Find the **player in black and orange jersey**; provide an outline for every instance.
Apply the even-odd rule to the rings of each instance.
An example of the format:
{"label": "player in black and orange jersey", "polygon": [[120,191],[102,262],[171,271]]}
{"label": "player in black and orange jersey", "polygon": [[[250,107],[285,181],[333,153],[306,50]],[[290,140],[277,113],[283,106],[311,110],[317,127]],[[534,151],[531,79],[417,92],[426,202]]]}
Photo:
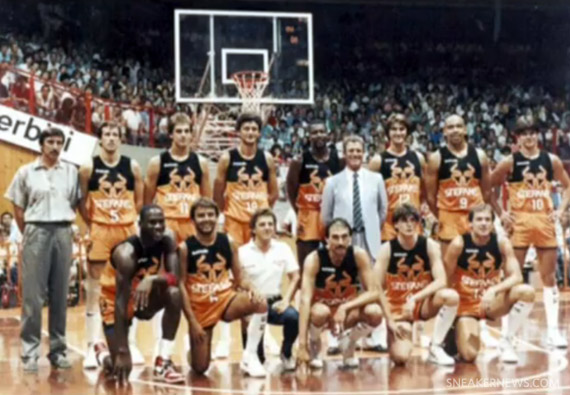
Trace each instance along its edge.
{"label": "player in black and orange jersey", "polygon": [[159,354],[155,360],[154,371],[155,378],[168,383],[184,382],[184,376],[175,370],[171,360],[174,344],[174,339],[180,320],[182,299],[177,277],[179,272],[175,236],[172,231],[165,228],[165,217],[162,209],[156,205],[147,205],[142,208],[139,221],[139,234],[131,236],[113,248],[110,260],[106,265],[101,276],[101,288],[100,307],[103,320],[103,326],[110,355],[104,343],[100,343],[95,346],[97,353],[97,361],[104,367],[107,374],[113,374],[120,383],[127,381],[132,364],[128,341],[129,326],[134,317],[146,320],[150,319],[163,308],[162,330],[163,336],[159,343]]}
{"label": "player in black and orange jersey", "polygon": [[[559,295],[555,277],[558,246],[555,231],[555,225],[568,205],[570,181],[561,161],[556,155],[540,150],[538,143],[538,129],[530,118],[522,117],[517,120],[515,132],[518,137],[519,151],[509,156],[499,163],[491,176],[493,186],[501,186],[506,180],[508,184],[508,209],[501,213],[501,207],[497,210],[501,216],[501,221],[505,229],[510,235],[515,254],[522,268],[528,248],[532,243],[536,249],[539,263],[539,270],[544,287],[543,293],[548,332],[548,342],[551,346],[563,348],[567,347],[567,341],[558,331]],[[564,195],[559,208],[555,211],[551,197],[552,183],[556,179],[563,187]]]}
{"label": "player in black and orange jersey", "polygon": [[500,342],[502,362],[516,363],[519,359],[512,345],[512,338],[531,312],[534,300],[534,291],[532,287],[522,283],[522,275],[511,244],[508,239],[497,236],[494,232],[494,213],[491,205],[483,204],[472,209],[468,216],[472,231],[455,238],[449,246],[444,259],[447,273],[453,288],[458,292],[460,299],[456,325],[455,340],[460,357],[467,362],[474,362],[479,350],[479,319],[496,319],[508,313],[508,328]]}
{"label": "player in black and orange jersey", "polygon": [[[100,154],[79,168],[79,176],[82,198],[80,204],[80,212],[89,229],[92,243],[88,255],[88,272],[85,284],[86,298],[86,332],[88,350],[83,363],[84,368],[96,368],[94,345],[100,338],[101,319],[98,307],[100,288],[99,279],[105,263],[109,260],[111,251],[115,245],[136,233],[136,220],[143,203],[143,184],[140,166],[136,161],[120,154],[121,138],[121,129],[118,124],[104,123],[96,130],[100,141]],[[133,347],[133,354],[136,363],[144,362],[137,348]]]}
{"label": "player in black and orange jersey", "polygon": [[318,248],[325,237],[324,230],[324,225],[321,220],[321,200],[326,178],[335,174],[342,170],[343,164],[336,153],[328,148],[327,144],[329,140],[324,120],[313,120],[309,127],[309,133],[310,149],[302,154],[301,158],[296,158],[291,162],[287,176],[287,192],[289,201],[297,215],[297,239],[296,243],[298,258],[301,268],[307,255]]}
{"label": "player in black and orange jersey", "polygon": [[196,229],[196,234],[190,237],[179,245],[179,254],[181,265],[180,287],[183,297],[183,310],[189,325],[191,344],[190,364],[193,371],[202,374],[209,368],[213,328],[218,321],[230,322],[254,313],[264,313],[268,310],[266,300],[257,293],[241,269],[237,246],[227,235],[216,231],[219,212],[217,205],[211,199],[201,198],[191,207],[191,217]]}
{"label": "player in black and orange jersey", "polygon": [[211,190],[208,161],[193,151],[191,146],[195,143],[191,120],[189,116],[183,113],[176,113],[169,118],[168,132],[172,140],[171,147],[160,155],[154,157],[150,160],[146,174],[144,200],[146,204],[155,203],[162,207],[165,213],[167,227],[175,232],[179,243],[194,233],[193,226],[189,218],[190,207],[200,196],[211,197]]}
{"label": "player in black and orange jersey", "polygon": [[272,156],[258,148],[258,142],[260,135],[262,124],[261,118],[257,115],[244,113],[240,115],[236,122],[236,130],[239,134],[240,140],[239,146],[223,153],[218,164],[217,174],[214,186],[214,199],[225,217],[224,229],[239,247],[249,241],[251,237],[250,221],[253,214],[256,210],[261,208],[272,207],[278,197],[278,189],[275,164]]}
{"label": "player in black and orange jersey", "polygon": [[426,199],[432,212],[438,217],[439,224],[438,237],[444,254],[449,243],[458,235],[463,234],[469,230],[468,215],[472,208],[484,202],[489,202],[492,198],[490,184],[489,162],[483,150],[474,147],[468,144],[466,140],[467,133],[464,121],[459,115],[450,115],[445,121],[443,130],[447,145],[429,156],[426,168]]}
{"label": "player in black and orange jersey", "polygon": [[366,304],[355,304],[359,293],[360,281],[368,295],[374,296],[376,291],[372,275],[370,260],[366,251],[359,247],[352,247],[352,231],[349,222],[337,217],[326,228],[327,247],[321,247],[307,256],[302,277],[299,328],[299,347],[297,355],[298,365],[306,366],[308,362],[312,368],[323,368],[323,363],[319,356],[320,350],[320,334],[323,329],[329,329],[341,337],[340,342],[344,367],[354,368],[359,366],[359,360],[354,357],[355,346],[358,339],[370,333],[382,321],[382,311],[386,311],[387,304],[384,297],[379,305],[373,302]]}
{"label": "player in black and orange jersey", "polygon": [[388,206],[387,217],[382,228],[382,241],[393,240],[397,234],[393,221],[393,213],[399,205],[406,203],[411,204],[419,210],[424,192],[424,183],[422,179],[423,170],[426,164],[424,156],[420,153],[408,148],[406,141],[410,128],[409,122],[403,114],[396,113],[389,116],[387,124],[389,140],[389,147],[381,155],[377,154],[371,160],[369,164],[369,170],[381,172],[386,184],[386,190],[388,198]]}

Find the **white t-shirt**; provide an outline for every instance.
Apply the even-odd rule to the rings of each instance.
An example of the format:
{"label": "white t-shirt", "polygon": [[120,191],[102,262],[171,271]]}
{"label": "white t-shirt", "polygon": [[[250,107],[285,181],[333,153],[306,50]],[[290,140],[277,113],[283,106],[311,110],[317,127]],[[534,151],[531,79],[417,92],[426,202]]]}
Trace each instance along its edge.
{"label": "white t-shirt", "polygon": [[253,240],[240,247],[238,251],[240,264],[252,282],[258,292],[265,297],[272,296],[281,295],[281,291],[283,276],[286,272],[288,274],[299,270],[299,266],[291,248],[286,243],[276,240],[272,240],[268,251],[264,253],[257,246]]}

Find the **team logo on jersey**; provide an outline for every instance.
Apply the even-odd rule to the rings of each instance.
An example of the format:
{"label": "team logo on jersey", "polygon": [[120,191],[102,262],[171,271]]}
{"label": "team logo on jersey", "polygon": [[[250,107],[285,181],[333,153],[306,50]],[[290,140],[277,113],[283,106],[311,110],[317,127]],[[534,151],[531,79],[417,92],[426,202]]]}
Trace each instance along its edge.
{"label": "team logo on jersey", "polygon": [[[311,172],[310,177],[310,184],[318,193],[322,194],[324,188],[326,176],[325,178],[321,178],[318,174],[318,169],[316,169]],[[332,175],[332,174],[329,169],[328,171],[327,169],[327,177],[333,176]]]}
{"label": "team logo on jersey", "polygon": [[528,166],[524,169],[522,173],[523,177],[523,181],[526,186],[531,189],[543,189],[547,180],[547,172],[543,166],[541,165],[538,172],[534,173],[530,172],[530,166]]}
{"label": "team logo on jersey", "polygon": [[413,164],[407,159],[405,166],[399,167],[397,161],[392,164],[391,169],[391,177],[399,181],[410,181],[414,177],[415,173],[415,169]]}
{"label": "team logo on jersey", "polygon": [[178,166],[169,173],[170,185],[173,191],[180,192],[191,192],[191,188],[195,185],[195,174],[188,165],[187,165],[185,174],[180,174]]}
{"label": "team logo on jersey", "polygon": [[150,259],[146,258],[139,259],[137,262],[139,269],[137,272],[135,277],[137,277],[140,279],[144,278],[148,274],[157,274],[160,264],[160,260],[156,257],[151,257]]}
{"label": "team logo on jersey", "polygon": [[208,282],[212,283],[216,283],[220,281],[224,273],[225,273],[227,261],[221,254],[217,253],[216,255],[217,261],[211,264],[205,261],[206,255],[201,256],[196,263],[199,275]]}
{"label": "team logo on jersey", "polygon": [[99,178],[99,191],[103,193],[106,198],[112,199],[116,199],[121,198],[123,194],[127,191],[127,180],[123,175],[119,174],[116,175],[114,180],[109,179],[109,174],[105,174],[105,175]]}
{"label": "team logo on jersey", "polygon": [[461,171],[458,167],[457,163],[450,168],[451,174],[451,179],[455,182],[457,186],[465,187],[469,186],[469,184],[473,178],[475,174],[475,168],[471,164],[467,164],[467,169]]}
{"label": "team logo on jersey", "polygon": [[418,280],[425,271],[425,262],[420,256],[416,255],[414,257],[414,261],[410,266],[405,263],[406,258],[402,258],[396,263],[397,269],[397,274],[402,278],[408,281],[413,281]]}
{"label": "team logo on jersey", "polygon": [[245,166],[240,168],[237,174],[238,178],[238,183],[243,186],[247,188],[252,189],[258,187],[263,181],[263,171],[256,166],[254,168],[255,172],[251,175],[247,174]]}
{"label": "team logo on jersey", "polygon": [[325,283],[325,291],[324,296],[326,299],[330,299],[341,302],[357,294],[357,290],[356,285],[352,283],[352,278],[346,271],[342,271],[342,278],[337,280],[336,278],[336,274],[332,274],[326,278]]}
{"label": "team logo on jersey", "polygon": [[495,258],[488,251],[486,254],[486,259],[481,261],[477,259],[477,254],[473,254],[467,259],[468,265],[468,270],[473,276],[484,279],[488,277],[495,269]]}

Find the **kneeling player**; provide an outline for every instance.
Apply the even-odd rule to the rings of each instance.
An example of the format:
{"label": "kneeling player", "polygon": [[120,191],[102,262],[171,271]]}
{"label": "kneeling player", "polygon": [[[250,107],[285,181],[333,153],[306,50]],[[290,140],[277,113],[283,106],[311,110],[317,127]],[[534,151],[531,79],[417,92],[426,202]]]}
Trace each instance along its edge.
{"label": "kneeling player", "polygon": [[[459,294],[460,300],[456,330],[456,344],[461,359],[470,362],[474,361],[479,351],[479,319],[496,319],[508,313],[508,330],[500,342],[501,352],[501,361],[515,363],[519,360],[512,346],[512,337],[531,312],[534,300],[534,290],[528,285],[522,283],[522,275],[510,241],[505,238],[497,237],[493,230],[494,213],[489,205],[481,205],[472,209],[469,215],[471,231],[454,239],[446,252],[445,263],[454,288]],[[500,281],[503,273],[505,278]]]}
{"label": "kneeling player", "polygon": [[[341,335],[341,339],[344,367],[357,368],[360,362],[354,356],[356,341],[360,338],[367,335],[381,323],[382,313],[380,306],[372,303],[360,308],[353,303],[359,292],[359,276],[366,291],[374,289],[370,261],[366,251],[358,247],[351,247],[352,232],[349,224],[344,219],[336,218],[326,228],[327,246],[312,252],[306,257],[302,276],[299,330],[299,347],[297,358],[300,365],[310,362],[312,368],[323,368],[323,362],[319,359],[320,347],[320,332],[327,328]],[[353,328],[345,333],[343,328]]]}
{"label": "kneeling player", "polygon": [[[380,280],[381,289],[386,289],[387,298],[397,327],[396,331],[390,331],[388,336],[390,357],[397,364],[404,364],[408,361],[413,347],[411,335],[413,321],[426,320],[436,316],[428,360],[438,365],[454,365],[454,359],[445,353],[441,345],[457,314],[459,298],[456,291],[446,288],[447,280],[438,243],[428,238],[418,235],[417,230],[420,219],[420,212],[410,204],[404,204],[397,207],[393,216],[393,222],[397,233],[396,238],[383,244],[373,270],[375,278]],[[396,336],[401,332],[404,336]]]}
{"label": "kneeling player", "polygon": [[[101,275],[101,289],[100,306],[104,330],[110,353],[110,357],[103,343],[96,346],[97,360],[104,365],[107,373],[113,373],[121,383],[127,381],[132,367],[132,362],[128,342],[128,330],[133,317],[145,320],[151,319],[155,314],[164,308],[164,315],[162,321],[162,330],[163,336],[159,346],[159,355],[155,361],[154,374],[157,379],[170,383],[184,382],[184,378],[173,366],[171,359],[176,331],[180,322],[181,298],[177,276],[178,266],[175,237],[173,233],[165,228],[165,218],[162,209],[156,205],[147,205],[141,210],[139,222],[140,234],[131,236],[113,248],[110,259]],[[165,274],[160,274],[162,261],[164,262]]]}
{"label": "kneeling player", "polygon": [[[266,301],[255,292],[249,280],[243,275],[239,261],[237,246],[225,235],[216,231],[219,213],[219,209],[212,199],[200,198],[192,206],[190,215],[196,229],[196,235],[190,237],[179,245],[181,268],[181,289],[183,296],[183,309],[189,325],[191,344],[191,369],[202,375],[208,368],[210,363],[212,333],[214,326],[221,319],[227,323],[254,313],[265,313],[267,309]],[[233,276],[236,287],[230,278],[230,271]]]}

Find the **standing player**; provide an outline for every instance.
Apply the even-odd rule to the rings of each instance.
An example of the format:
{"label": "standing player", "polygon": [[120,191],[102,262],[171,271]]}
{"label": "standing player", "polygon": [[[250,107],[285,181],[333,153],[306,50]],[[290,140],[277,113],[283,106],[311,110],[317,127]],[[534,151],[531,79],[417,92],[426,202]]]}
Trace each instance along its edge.
{"label": "standing player", "polygon": [[[567,348],[567,340],[559,333],[558,326],[559,304],[559,294],[555,279],[558,246],[556,238],[555,225],[568,205],[570,180],[558,156],[540,150],[538,143],[538,130],[530,118],[521,117],[517,121],[515,130],[521,150],[509,156],[499,163],[492,175],[492,185],[499,186],[508,180],[509,210],[501,213],[501,220],[506,231],[511,234],[511,241],[519,263],[522,269],[528,248],[533,243],[537,253],[539,264],[539,270],[544,287],[543,293],[548,332],[548,344],[555,347]],[[552,180],[560,181],[565,192],[559,209],[555,212],[551,196]]]}
{"label": "standing player", "polygon": [[389,241],[394,239],[397,235],[393,220],[393,215],[397,206],[406,203],[413,205],[419,211],[424,189],[424,184],[422,180],[422,175],[425,164],[425,160],[422,154],[407,147],[406,141],[410,128],[408,121],[404,115],[396,113],[388,117],[389,146],[382,155],[375,155],[369,163],[369,170],[380,172],[384,178],[388,200],[388,207],[387,216],[382,228],[382,241]]}
{"label": "standing player", "polygon": [[[258,143],[261,134],[262,120],[258,115],[244,113],[240,115],[236,122],[236,130],[239,134],[240,140],[239,146],[223,153],[218,163],[217,174],[214,186],[214,199],[225,217],[224,229],[238,247],[248,242],[251,237],[250,220],[255,211],[262,208],[272,207],[278,197],[278,187],[276,173],[276,168],[273,157],[259,148]],[[218,343],[215,354],[219,357],[227,357],[229,353],[229,341],[230,337],[229,326],[222,324],[222,341]]]}
{"label": "standing player", "polygon": [[[267,313],[267,305],[265,299],[258,295],[242,272],[236,244],[225,234],[216,232],[219,210],[211,199],[201,198],[192,205],[191,217],[196,229],[196,235],[190,237],[179,245],[179,252],[181,267],[180,287],[183,298],[183,310],[189,325],[191,344],[190,365],[195,372],[202,374],[209,368],[213,328],[219,320],[229,322],[254,313]],[[250,333],[259,342],[264,329],[259,329],[256,334]],[[251,368],[242,362],[242,367],[246,372]],[[230,276],[230,271],[233,276],[233,282]]]}
{"label": "standing player", "polygon": [[[121,129],[119,125],[105,122],[99,127],[97,134],[100,140],[101,153],[79,169],[79,176],[82,198],[80,205],[80,212],[89,229],[92,243],[88,256],[88,274],[85,282],[86,300],[86,328],[88,349],[83,364],[84,368],[97,368],[95,356],[94,345],[100,338],[101,318],[98,307],[98,302],[101,290],[99,281],[104,265],[110,258],[112,248],[136,232],[135,222],[143,202],[143,184],[140,166],[136,161],[120,154],[121,138]],[[131,348],[134,364],[145,363],[142,355],[133,342]]]}
{"label": "standing player", "polygon": [[176,113],[169,118],[168,132],[172,140],[170,149],[151,159],[148,166],[145,182],[145,192],[144,196],[145,204],[149,204],[154,202],[163,208],[166,218],[166,226],[175,232],[179,243],[195,233],[189,215],[191,206],[200,196],[211,197],[211,190],[208,163],[206,159],[192,151],[193,137],[191,120],[188,115],[181,113]]}
{"label": "standing player", "polygon": [[470,211],[468,219],[471,224],[471,231],[454,239],[450,245],[444,258],[448,276],[451,280],[453,288],[459,293],[460,299],[456,329],[456,342],[460,357],[467,362],[474,362],[479,350],[479,327],[477,319],[496,319],[508,313],[508,326],[500,342],[502,362],[516,363],[519,359],[512,345],[513,337],[522,324],[529,317],[534,301],[534,290],[528,285],[522,283],[522,275],[511,244],[508,239],[497,236],[493,231],[494,214],[490,205],[479,205]]}
{"label": "standing player", "polygon": [[287,177],[287,192],[289,201],[297,215],[297,239],[296,243],[298,258],[301,268],[307,255],[319,247],[320,242],[324,240],[324,226],[320,217],[322,194],[327,177],[338,173],[342,168],[342,163],[335,151],[331,151],[327,146],[328,138],[325,122],[321,120],[313,120],[309,127],[310,149],[302,154],[301,158],[294,159],[290,165]]}
{"label": "standing player", "polygon": [[155,359],[154,372],[155,378],[168,383],[184,382],[184,376],[175,370],[171,358],[174,345],[174,338],[180,321],[181,295],[178,285],[178,264],[175,237],[171,230],[166,230],[164,212],[158,205],[149,205],[142,208],[139,223],[140,233],[130,237],[113,248],[110,260],[106,265],[101,277],[101,292],[100,305],[106,339],[110,353],[110,357],[103,343],[97,344],[97,359],[105,368],[107,374],[113,373],[120,383],[128,381],[128,377],[132,367],[131,355],[128,342],[129,325],[134,317],[146,320],[151,319],[161,308],[165,311],[162,320],[162,328],[163,336],[159,343],[159,356]]}
{"label": "standing player", "polygon": [[[299,365],[309,363],[311,367],[318,369],[323,368],[323,361],[319,358],[320,350],[320,334],[323,329],[328,328],[341,337],[341,349],[344,367],[355,368],[359,366],[359,361],[354,355],[357,339],[367,335],[382,321],[382,311],[386,312],[387,305],[383,293],[380,298],[382,309],[375,302],[364,306],[355,303],[360,285],[359,278],[366,291],[375,292],[375,286],[372,275],[372,270],[368,254],[364,249],[352,246],[352,231],[349,223],[343,219],[337,218],[332,220],[326,229],[327,245],[309,254],[306,259],[302,276],[299,328],[299,346],[297,357]],[[343,328],[353,328],[345,333]]]}
{"label": "standing player", "polygon": [[472,208],[491,199],[490,176],[488,159],[483,151],[468,144],[466,140],[467,133],[464,121],[459,115],[450,115],[445,121],[443,130],[447,145],[429,156],[426,172],[427,201],[431,211],[438,217],[439,225],[438,236],[444,256],[447,247],[454,238],[469,231],[468,215]]}

